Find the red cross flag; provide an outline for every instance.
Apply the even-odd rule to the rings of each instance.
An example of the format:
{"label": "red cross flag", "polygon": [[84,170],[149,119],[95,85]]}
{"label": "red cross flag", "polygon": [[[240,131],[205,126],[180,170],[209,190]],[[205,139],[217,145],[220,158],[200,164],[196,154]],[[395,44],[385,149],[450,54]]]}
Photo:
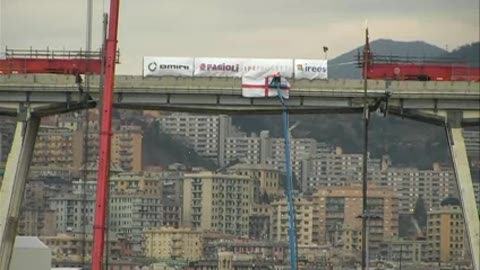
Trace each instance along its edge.
{"label": "red cross flag", "polygon": [[[289,92],[291,87],[288,81],[284,77],[280,77],[280,73],[277,72],[275,75],[264,77],[256,77],[242,76],[242,96],[251,98],[260,97],[277,97],[279,92],[283,98],[289,98]],[[277,83],[272,83],[275,77],[280,78],[280,84],[278,88]]]}

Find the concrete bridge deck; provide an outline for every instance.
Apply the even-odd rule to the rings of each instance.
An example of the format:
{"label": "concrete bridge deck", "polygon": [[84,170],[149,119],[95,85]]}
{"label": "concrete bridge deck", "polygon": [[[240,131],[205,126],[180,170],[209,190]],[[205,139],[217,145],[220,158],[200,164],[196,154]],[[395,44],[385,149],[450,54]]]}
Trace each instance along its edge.
{"label": "concrete bridge deck", "polygon": [[[114,105],[118,108],[190,111],[203,112],[242,113],[260,113],[279,111],[280,107],[277,99],[245,98],[241,97],[241,78],[175,78],[171,77],[155,78],[145,78],[141,76],[116,76]],[[368,82],[368,101],[371,106],[387,100],[390,107],[400,109],[443,110],[477,110],[480,106],[480,82],[430,82],[373,80]],[[293,113],[301,113],[329,111],[336,112],[345,112],[359,110],[363,105],[363,80],[291,80],[292,90],[287,104]],[[82,100],[74,76],[58,75],[12,75],[0,77],[0,97],[1,107],[10,108],[4,104],[14,103],[78,105]],[[100,96],[98,76],[93,76],[91,80],[90,95],[96,101]]]}

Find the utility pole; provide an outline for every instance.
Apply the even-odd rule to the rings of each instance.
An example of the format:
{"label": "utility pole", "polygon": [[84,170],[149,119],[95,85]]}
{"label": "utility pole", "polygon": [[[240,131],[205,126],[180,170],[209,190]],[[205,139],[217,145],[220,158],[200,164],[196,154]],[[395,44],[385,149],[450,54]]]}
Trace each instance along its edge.
{"label": "utility pole", "polygon": [[399,264],[399,269],[401,270],[402,268],[402,253],[403,243],[400,244],[400,249]]}
{"label": "utility pole", "polygon": [[363,205],[362,206],[362,270],[367,269],[367,240],[368,242],[367,233],[368,214],[367,195],[367,179],[368,173],[367,168],[368,160],[368,134],[369,116],[369,112],[367,96],[367,74],[369,66],[370,54],[369,44],[368,27],[366,27],[365,32],[365,43],[363,55],[363,68],[364,90],[363,118],[364,120],[364,137],[363,160],[362,190]]}
{"label": "utility pole", "polygon": [[[87,217],[86,207],[87,191],[86,192],[88,157],[88,146],[89,124],[89,109],[87,108],[84,112],[84,125],[83,130],[84,134],[83,141],[83,159],[82,161],[83,165],[82,202],[82,209],[83,213],[82,217],[82,231],[83,235],[82,254],[82,266],[85,267],[86,265],[86,243],[87,239],[86,234],[86,227],[88,222]],[[86,48],[85,59],[90,60],[91,47],[92,43],[92,19],[93,7],[92,0],[86,0],[87,4],[86,31]],[[84,76],[85,76],[85,87],[86,91],[84,99],[86,101],[88,100],[90,87],[90,70],[89,61],[87,61],[87,71]]]}

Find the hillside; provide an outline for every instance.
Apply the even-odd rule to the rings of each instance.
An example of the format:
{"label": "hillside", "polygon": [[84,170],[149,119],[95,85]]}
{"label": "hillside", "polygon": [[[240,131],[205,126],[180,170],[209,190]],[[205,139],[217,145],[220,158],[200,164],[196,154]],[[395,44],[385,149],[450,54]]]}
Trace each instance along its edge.
{"label": "hillside", "polygon": [[[375,54],[384,55],[409,56],[410,57],[437,57],[448,54],[447,51],[433,45],[420,41],[413,41],[409,42],[395,41],[387,39],[380,39],[370,42],[371,49]],[[334,79],[361,79],[361,69],[357,68],[354,62],[356,60],[358,51],[363,51],[363,45],[361,45],[352,50],[337,57],[329,61],[328,72],[329,78]]]}
{"label": "hillside", "polygon": [[[416,166],[429,169],[434,161],[449,162],[449,157],[446,138],[443,128],[398,118],[391,116],[386,118],[373,114],[370,126],[370,144],[369,149],[374,157],[379,157],[384,154],[388,154],[395,165]],[[300,122],[299,126],[293,131],[293,136],[314,138],[318,141],[340,146],[348,153],[361,153],[363,144],[363,128],[360,114],[333,114],[331,115],[296,115],[291,117],[291,123]],[[215,167],[212,162],[204,159],[182,143],[165,134],[159,133],[158,128],[154,125],[144,126],[144,161],[146,165],[166,165],[173,162],[178,162],[195,166]],[[389,55],[437,57],[452,57],[466,59],[473,65],[478,65],[478,57],[479,42],[463,46],[449,53],[441,48],[420,41],[410,42],[400,42],[382,39],[371,42],[372,50],[379,54]],[[272,136],[281,137],[281,119],[279,115],[251,115],[249,116],[233,116],[233,123],[248,132],[259,132],[266,129],[271,131]],[[360,78],[360,70],[355,67],[353,63],[346,65],[338,65],[355,60],[356,53],[362,46],[352,50],[329,61],[329,78]]]}
{"label": "hillside", "polygon": [[[395,165],[418,166],[422,168],[430,168],[434,161],[449,162],[448,149],[444,129],[439,127],[398,118],[392,116],[385,118],[373,114],[370,126],[370,151],[374,157],[379,157],[384,154],[388,154]],[[291,123],[300,122],[299,126],[293,131],[293,136],[302,137],[311,137],[317,140],[331,144],[341,146],[349,153],[361,153],[363,144],[363,127],[360,115],[344,114],[333,114],[331,115],[314,115],[292,116]],[[376,54],[389,55],[427,57],[450,57],[466,59],[473,63],[478,63],[478,43],[463,46],[450,53],[440,48],[421,41],[407,42],[401,42],[383,39],[371,42],[372,49]],[[356,58],[357,50],[363,49],[362,45],[329,61],[329,78],[356,79],[362,78],[360,69],[356,68],[353,62]],[[247,132],[258,132],[263,129],[270,129],[273,136],[282,136],[280,116],[235,116],[233,122]]]}
{"label": "hillside", "polygon": [[464,45],[448,53],[446,53],[441,57],[446,57],[450,58],[459,59],[463,62],[472,66],[476,67],[480,67],[480,42],[476,42],[470,44]]}
{"label": "hillside", "polygon": [[[384,154],[388,154],[395,165],[406,166],[418,166],[425,169],[430,168],[435,161],[448,162],[449,158],[446,138],[444,130],[440,127],[398,118],[392,116],[386,118],[372,114],[369,132],[370,137],[369,150],[374,157],[380,157]],[[307,137],[314,138],[318,141],[341,147],[348,153],[361,153],[363,148],[363,123],[360,114],[325,114],[321,115],[291,115],[290,123],[300,123],[292,133],[292,137]],[[256,116],[234,116],[233,122],[244,130],[251,132],[258,132],[263,129],[271,129],[271,136],[282,137],[282,124],[280,116]]]}
{"label": "hillside", "polygon": [[213,162],[198,155],[195,151],[176,139],[167,134],[160,131],[158,122],[154,122],[144,127],[143,144],[143,162],[144,166],[166,166],[173,163],[182,163],[188,167],[197,166],[201,166],[210,169],[216,168],[216,166]]}

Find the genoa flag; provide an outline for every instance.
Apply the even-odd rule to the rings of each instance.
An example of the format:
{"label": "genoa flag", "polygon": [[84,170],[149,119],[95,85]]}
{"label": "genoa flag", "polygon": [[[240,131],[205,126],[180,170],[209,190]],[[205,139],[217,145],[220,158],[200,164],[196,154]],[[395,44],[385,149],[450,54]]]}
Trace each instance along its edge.
{"label": "genoa flag", "polygon": [[259,77],[251,77],[244,76],[242,79],[242,96],[251,98],[260,97],[274,97],[278,96],[278,92],[284,98],[289,99],[289,92],[291,87],[288,81],[284,78],[280,76],[280,84],[276,81],[274,81],[275,76]]}

